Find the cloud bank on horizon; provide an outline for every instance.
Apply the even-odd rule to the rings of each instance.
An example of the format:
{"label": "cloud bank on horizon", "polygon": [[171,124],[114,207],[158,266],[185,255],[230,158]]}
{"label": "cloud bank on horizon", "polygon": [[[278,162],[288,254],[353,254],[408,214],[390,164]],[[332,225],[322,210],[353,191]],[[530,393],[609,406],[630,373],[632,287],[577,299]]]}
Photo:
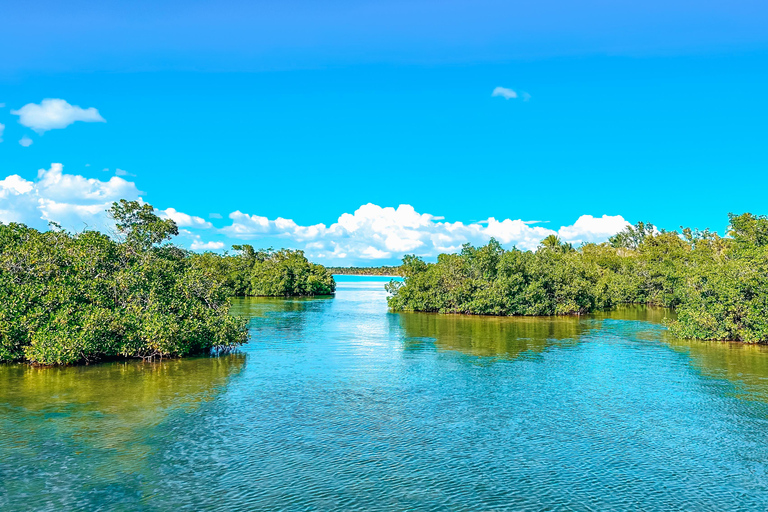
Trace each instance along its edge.
{"label": "cloud bank on horizon", "polygon": [[[507,248],[535,249],[544,237],[554,235],[574,244],[603,241],[629,224],[621,215],[603,216],[582,215],[571,225],[550,229],[535,221],[490,218],[475,222],[447,221],[438,216],[418,212],[412,205],[402,204],[395,208],[367,203],[351,213],[343,213],[329,227],[325,224],[301,225],[288,218],[269,218],[236,210],[228,215],[229,224],[219,227],[201,217],[178,211],[172,207],[155,210],[159,216],[173,219],[181,229],[178,243],[193,250],[222,250],[234,243],[248,242],[258,246],[273,245],[275,241],[287,247],[304,249],[309,257],[321,262],[346,265],[367,264],[398,259],[405,254],[414,254],[429,258],[441,253],[458,251],[463,243],[484,244],[493,236]],[[36,181],[31,181],[14,174],[0,180],[0,222],[22,222],[39,229],[45,229],[52,220],[71,230],[95,229],[108,232],[114,227],[105,212],[113,202],[122,198],[142,201],[142,194],[135,183],[115,175],[104,181],[63,172],[63,164],[55,163],[48,169],[39,169]]]}
{"label": "cloud bank on horizon", "polygon": [[596,217],[582,214],[574,224],[555,230],[539,226],[535,222],[509,219],[499,220],[491,217],[486,220],[468,223],[443,221],[441,217],[417,212],[413,206],[404,204],[397,207],[382,207],[368,202],[352,213],[343,213],[336,222],[328,226],[321,224],[302,226],[290,219],[278,218],[273,220],[236,211],[228,215],[232,223],[220,230],[233,238],[248,240],[270,235],[298,242],[312,255],[322,260],[352,259],[357,260],[398,259],[407,253],[431,258],[439,253],[459,251],[463,243],[484,244],[493,236],[506,247],[515,246],[522,249],[535,249],[543,238],[553,234],[576,245],[588,242],[602,242],[629,224],[620,215]]}

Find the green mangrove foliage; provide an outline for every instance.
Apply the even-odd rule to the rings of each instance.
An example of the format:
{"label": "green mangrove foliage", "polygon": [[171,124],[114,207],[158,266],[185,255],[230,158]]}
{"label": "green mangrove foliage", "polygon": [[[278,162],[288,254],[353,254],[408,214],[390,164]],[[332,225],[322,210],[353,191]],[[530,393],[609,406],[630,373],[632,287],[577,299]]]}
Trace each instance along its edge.
{"label": "green mangrove foliage", "polygon": [[553,236],[546,238],[536,251],[505,250],[494,239],[479,249],[466,244],[459,254],[441,254],[435,264],[427,263],[415,256],[405,256],[402,267],[404,283],[392,282],[386,287],[390,293],[389,306],[392,310],[495,315],[556,315],[583,314],[624,304],[645,304],[676,308],[677,320],[669,323],[672,333],[683,338],[753,342],[768,342],[768,219],[764,216],[731,214],[727,238],[707,230],[658,231],[652,224],[642,223],[629,227],[602,244],[585,244],[577,250]]}
{"label": "green mangrove foliage", "polygon": [[157,217],[151,205],[122,200],[108,210],[115,223],[117,235],[114,239],[95,231],[70,234],[54,224],[51,230],[42,232],[18,223],[0,224],[0,361],[24,361],[46,365],[88,362],[106,358],[150,358],[188,355],[232,348],[247,341],[246,322],[231,315],[229,297],[233,295],[279,296],[332,294],[335,290],[334,278],[324,267],[310,263],[301,251],[281,250],[255,250],[249,245],[234,246],[237,255],[195,254],[167,243],[179,231],[174,221]]}
{"label": "green mangrove foliage", "polygon": [[237,346],[247,340],[245,322],[230,315],[225,284],[194,265],[189,253],[171,245],[161,245],[179,232],[175,223],[158,217],[150,205],[122,200],[109,210],[116,223],[118,241],[93,230],[72,234],[57,228],[43,233],[18,223],[0,224],[0,361],[22,360],[46,365],[85,362],[114,357],[150,358],[168,356],[181,356]]}
{"label": "green mangrove foliage", "polygon": [[331,273],[323,266],[309,262],[301,250],[277,249],[255,250],[251,245],[236,245],[232,247],[238,254],[220,256],[211,252],[193,256],[193,265],[207,272],[224,283],[232,296],[305,296],[332,295],[335,291],[336,284]]}

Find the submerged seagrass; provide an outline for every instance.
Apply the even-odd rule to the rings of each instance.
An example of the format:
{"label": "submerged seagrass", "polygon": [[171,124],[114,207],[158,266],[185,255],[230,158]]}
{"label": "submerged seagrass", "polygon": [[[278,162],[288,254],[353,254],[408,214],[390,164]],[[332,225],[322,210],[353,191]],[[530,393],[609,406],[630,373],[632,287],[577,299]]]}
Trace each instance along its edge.
{"label": "submerged seagrass", "polygon": [[434,265],[414,256],[405,256],[402,267],[405,283],[392,282],[386,287],[392,295],[387,302],[392,310],[495,315],[577,315],[610,308],[620,304],[648,304],[675,308],[678,319],[667,323],[675,335],[690,339],[743,341],[752,343],[768,341],[768,220],[765,216],[731,214],[727,239],[707,230],[657,231],[652,224],[639,223],[612,237],[605,244],[585,244],[577,250],[553,236],[544,239],[536,251],[505,250],[493,238],[486,246],[475,248],[467,243],[459,254],[441,254]]}

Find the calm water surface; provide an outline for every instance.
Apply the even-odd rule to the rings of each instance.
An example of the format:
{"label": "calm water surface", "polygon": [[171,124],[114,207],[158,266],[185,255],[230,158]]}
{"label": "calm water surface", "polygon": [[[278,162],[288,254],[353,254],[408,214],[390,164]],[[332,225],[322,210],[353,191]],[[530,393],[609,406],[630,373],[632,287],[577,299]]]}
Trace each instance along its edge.
{"label": "calm water surface", "polygon": [[387,313],[382,279],[340,277],[337,296],[332,299],[290,300],[253,299],[236,302],[237,314],[250,316],[252,340],[239,354],[150,364],[126,363],[59,369],[37,369],[19,365],[0,365],[0,510],[331,510],[767,510],[768,502],[768,351],[761,347],[670,340],[659,323],[665,312],[633,309],[592,318],[514,319]]}

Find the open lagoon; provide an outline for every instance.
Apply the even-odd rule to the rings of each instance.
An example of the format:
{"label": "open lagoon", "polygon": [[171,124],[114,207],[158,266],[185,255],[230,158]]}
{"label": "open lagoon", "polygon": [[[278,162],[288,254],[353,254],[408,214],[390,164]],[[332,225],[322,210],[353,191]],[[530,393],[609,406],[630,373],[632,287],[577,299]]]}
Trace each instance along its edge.
{"label": "open lagoon", "polygon": [[634,308],[589,317],[504,318],[386,312],[385,278],[339,276],[336,298],[294,299],[237,299],[234,312],[250,317],[251,341],[237,353],[214,358],[118,363],[61,368],[0,365],[0,510],[514,510],[767,510],[768,502],[768,349],[760,346],[682,341],[670,338],[661,324],[665,311]]}

